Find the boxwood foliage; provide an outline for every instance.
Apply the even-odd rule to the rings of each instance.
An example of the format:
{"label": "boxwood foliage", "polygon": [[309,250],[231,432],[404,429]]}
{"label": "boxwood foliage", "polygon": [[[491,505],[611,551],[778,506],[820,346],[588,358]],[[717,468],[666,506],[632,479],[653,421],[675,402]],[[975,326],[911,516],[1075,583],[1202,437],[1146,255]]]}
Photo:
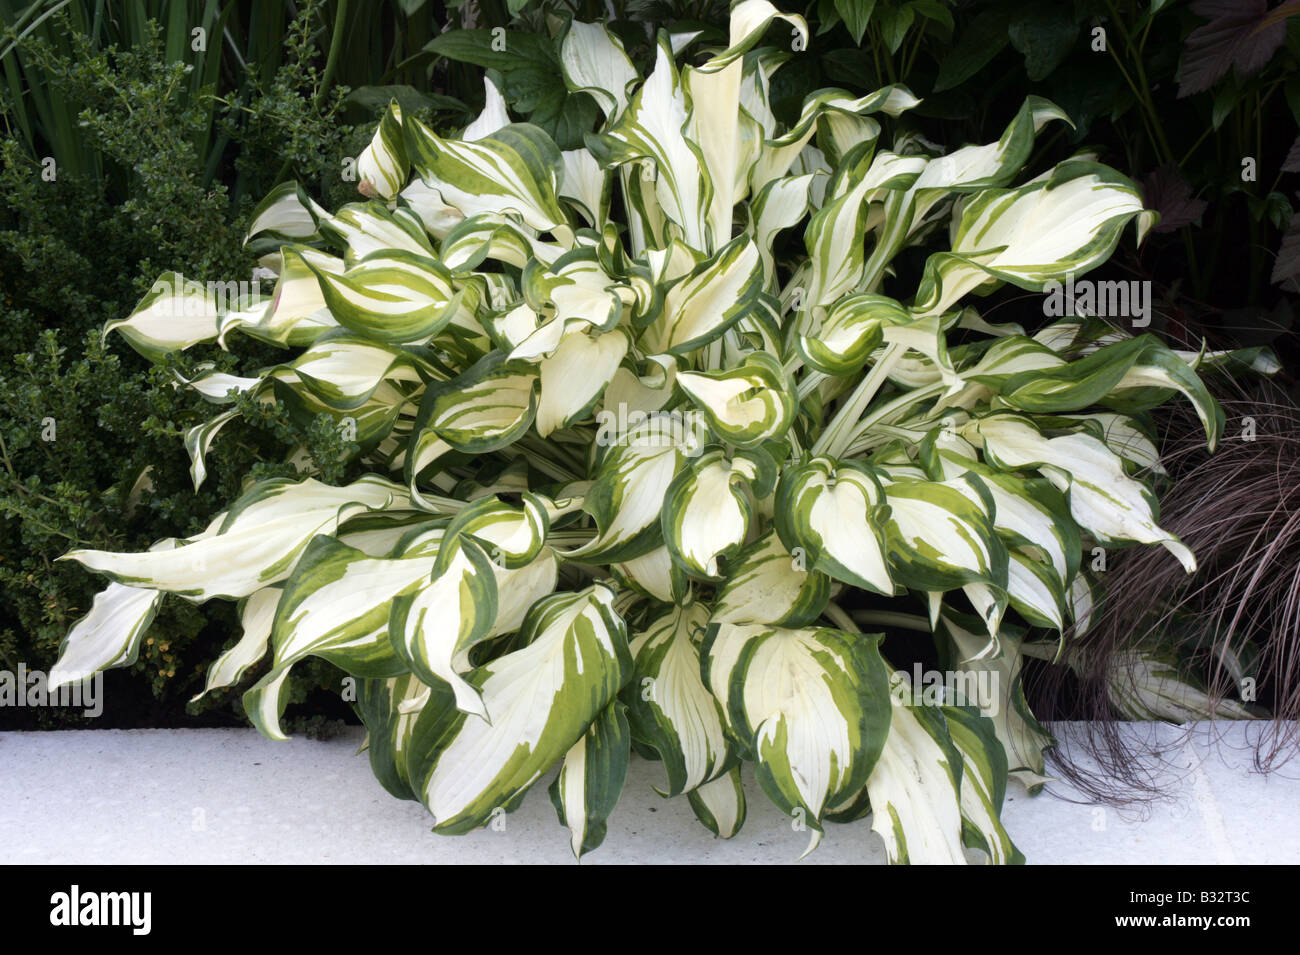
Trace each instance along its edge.
{"label": "boxwood foliage", "polygon": [[[171,453],[181,435],[204,418],[205,403],[196,393],[177,388],[174,374],[101,337],[103,324],[128,312],[150,286],[161,262],[195,280],[244,282],[253,287],[256,258],[241,242],[254,202],[234,196],[225,181],[265,191],[287,165],[327,196],[344,197],[356,187],[341,177],[342,160],[365,146],[370,130],[341,122],[342,89],[320,89],[308,5],[285,37],[277,32],[278,67],[246,79],[228,100],[180,59],[152,21],[139,21],[136,42],[109,45],[65,10],[0,42],[0,62],[23,83],[0,92],[0,302],[0,630],[0,670],[49,671],[68,628],[90,608],[96,588],[84,575],[56,559],[70,547],[141,548],[169,532],[197,533],[252,476],[297,476],[280,451],[286,441],[307,447],[314,471],[341,471],[345,444],[331,423],[295,422],[283,406],[262,406],[216,454],[217,479],[196,494],[185,463]],[[87,724],[78,708],[3,707],[0,725],[16,727],[171,725],[182,721],[237,722],[230,698],[207,697],[186,713],[186,702],[203,687],[204,659],[239,630],[233,607],[198,607],[170,598],[141,634],[139,665],[110,679],[103,714]],[[326,665],[305,671],[292,692],[301,700],[312,686],[339,685],[336,671]],[[344,715],[333,694],[319,700]]]}

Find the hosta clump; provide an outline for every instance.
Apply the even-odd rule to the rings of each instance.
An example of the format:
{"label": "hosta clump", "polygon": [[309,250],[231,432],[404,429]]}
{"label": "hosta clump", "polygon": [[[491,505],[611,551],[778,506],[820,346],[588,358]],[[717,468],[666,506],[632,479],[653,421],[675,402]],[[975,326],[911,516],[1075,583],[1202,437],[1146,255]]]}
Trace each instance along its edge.
{"label": "hosta clump", "polygon": [[[268,669],[244,699],[259,729],[278,738],[286,674],[304,656],[322,656],[356,677],[373,769],[389,792],[425,803],[444,834],[480,828],[558,764],[551,796],[579,854],[600,844],[633,748],[663,760],[668,795],[684,795],[713,832],[730,837],[745,818],[740,765],[749,762],[765,794],[820,839],[825,822],[871,818],[893,861],[963,862],[970,847],[999,862],[1021,860],[998,817],[1009,774],[1038,785],[1050,739],[1029,713],[1017,684],[1024,623],[1061,630],[1089,605],[1080,554],[1096,543],[1161,543],[1191,570],[1192,554],[1158,525],[1143,474],[1158,464],[1137,414],[1181,391],[1197,406],[1212,443],[1221,417],[1189,364],[1151,337],[1129,338],[1092,320],[1065,319],[1036,334],[985,322],[963,299],[1007,282],[1031,290],[1102,263],[1130,221],[1147,216],[1130,181],[1082,156],[1015,185],[1039,127],[1065,117],[1045,100],[1026,101],[998,142],[934,157],[916,137],[885,138],[881,123],[918,103],[901,85],[859,99],[828,89],[809,97],[795,126],[783,127],[768,106],[768,78],[789,54],[754,47],[778,12],[763,0],[735,7],[729,49],[682,67],[666,35],[644,81],[603,26],[571,23],[559,43],[568,84],[595,97],[606,119],[584,149],[561,152],[538,127],[511,122],[491,82],[485,112],[458,138],[444,138],[392,106],[359,163],[366,199],[330,214],[293,185],[276,190],[258,214],[250,238],[280,276],[272,301],[226,312],[202,303],[178,316],[177,291],[157,293],[115,329],[149,355],[241,333],[285,345],[296,357],[246,378],[207,373],[187,382],[217,403],[242,392],[339,419],[371,473],[344,487],[280,480],[257,483],[203,534],[137,554],[79,551],[68,555],[114,581],[66,641],[62,679],[126,661],[160,591],[242,601],[244,636],[212,665],[208,687],[229,685],[269,654]],[[853,620],[854,590],[880,601],[911,593],[927,602],[934,642],[953,671],[997,676],[995,699],[921,698]],[[903,248],[933,247],[917,287],[902,287],[891,263]],[[196,481],[228,410],[189,436]]]}

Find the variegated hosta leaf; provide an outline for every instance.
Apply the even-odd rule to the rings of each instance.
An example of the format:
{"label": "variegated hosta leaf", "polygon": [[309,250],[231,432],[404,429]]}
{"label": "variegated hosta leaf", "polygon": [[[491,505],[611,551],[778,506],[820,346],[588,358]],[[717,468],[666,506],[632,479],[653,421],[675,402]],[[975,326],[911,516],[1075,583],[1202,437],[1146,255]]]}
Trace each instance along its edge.
{"label": "variegated hosta leaf", "polygon": [[586,732],[566,753],[559,773],[549,789],[550,797],[562,824],[568,826],[571,834],[571,848],[576,859],[600,846],[605,838],[607,820],[617,804],[625,780],[630,751],[630,734],[623,704],[616,699],[598,715]]}
{"label": "variegated hosta leaf", "polygon": [[969,193],[990,186],[1001,186],[1014,178],[1030,155],[1035,135],[1049,122],[1056,120],[1071,123],[1067,113],[1049,101],[1037,96],[1029,96],[996,143],[964,147],[932,160],[918,182],[919,188],[941,188],[947,191]]}
{"label": "variegated hosta leaf", "polygon": [[283,710],[280,693],[286,675],[297,662],[311,655],[324,658],[356,676],[386,678],[404,672],[408,667],[388,636],[396,598],[411,591],[423,579],[427,578],[434,560],[432,548],[413,548],[409,556],[379,559],[324,535],[315,538],[300,558],[275,607],[270,637],[274,650],[271,670],[244,695],[245,706],[258,728],[271,738],[285,739],[278,722]]}
{"label": "variegated hosta leaf", "polygon": [[653,189],[650,194],[656,208],[641,208],[643,213],[660,213],[675,223],[687,244],[696,249],[707,250],[705,200],[708,188],[698,147],[682,135],[688,116],[686,95],[670,49],[662,42],[657,46],[657,58],[653,72],[632,96],[627,106],[603,134],[588,140],[588,146],[603,166],[620,166],[640,160],[651,160],[654,170]]}
{"label": "variegated hosta leaf", "polygon": [[203,484],[206,478],[206,455],[213,441],[224,424],[239,417],[239,413],[233,409],[222,413],[190,429],[185,436],[185,445],[191,459],[190,475],[196,490]]}
{"label": "variegated hosta leaf", "polygon": [[[750,172],[751,188],[758,193],[787,173],[802,175],[831,172],[856,147],[876,142],[881,125],[869,115],[880,111],[894,117],[921,103],[904,86],[887,86],[857,99],[840,89],[816,90],[805,97],[800,116],[794,126],[783,132],[777,129],[775,118],[755,100],[768,95],[764,84],[759,90],[742,87],[742,101],[749,112],[758,119],[763,129],[764,141],[758,158]],[[822,207],[825,198],[822,187],[814,184],[810,196],[814,208]],[[815,134],[824,150],[809,144]]]}
{"label": "variegated hosta leaf", "polygon": [[163,591],[133,587],[120,583],[111,583],[95,596],[90,610],[74,624],[61,643],[59,656],[49,675],[50,690],[82,681],[103,670],[130,665],[137,659],[140,640],[155,616],[163,595]]}
{"label": "variegated hosta leaf", "polygon": [[179,273],[172,272],[161,275],[128,318],[106,322],[103,331],[103,337],[116,330],[137,352],[155,363],[160,363],[168,353],[186,349],[198,343],[217,338],[219,309],[217,298],[204,283],[186,279]]}
{"label": "variegated hosta leaf", "polygon": [[404,554],[416,548],[434,553],[444,531],[445,520],[430,516],[427,512],[413,509],[396,509],[358,515],[345,522],[334,536],[339,542],[355,548],[372,557],[387,557]]}
{"label": "variegated hosta leaf", "polygon": [[470,142],[479,140],[510,124],[510,119],[504,98],[490,75],[485,75],[483,79],[485,98],[484,108],[476,119],[465,128],[460,137],[463,141]]}
{"label": "variegated hosta leaf", "polygon": [[525,491],[521,508],[502,502],[497,496],[486,496],[458,512],[446,529],[446,539],[450,541],[460,535],[470,537],[480,544],[494,564],[499,567],[514,570],[524,567],[533,562],[543,548],[549,528],[549,521],[546,502],[537,495]]}
{"label": "variegated hosta leaf", "polygon": [[849,375],[861,370],[874,350],[882,344],[884,326],[907,324],[912,317],[898,302],[886,296],[870,293],[862,293],[840,299],[827,312],[818,329],[810,334],[798,336],[796,340],[800,353],[811,367],[828,375]]}
{"label": "variegated hosta leaf", "polygon": [[[1146,470],[1162,475],[1166,473],[1161,461],[1149,424],[1139,417],[1107,412],[1065,415],[1059,416],[1066,427],[1081,425],[1102,439],[1110,449],[1139,470]],[[1040,424],[1050,427],[1054,422],[1039,415]]]}
{"label": "variegated hosta leaf", "polygon": [[193,702],[212,690],[236,684],[247,670],[264,656],[269,646],[274,618],[283,590],[282,586],[273,586],[255,592],[241,602],[240,611],[242,634],[237,643],[222,653],[209,669],[204,690],[192,698]]}
{"label": "variegated hosta leaf", "polygon": [[324,335],[292,362],[272,370],[270,377],[287,383],[304,399],[310,397],[337,411],[355,411],[365,405],[385,383],[414,387],[421,379],[410,354],[392,344],[381,344],[340,330]]}
{"label": "variegated hosta leaf", "polygon": [[1010,604],[1031,624],[1064,632],[1067,618],[1066,591],[1055,569],[1042,560],[1042,552],[1035,548],[1013,547],[1008,550],[1008,580],[1005,588]]}
{"label": "variegated hosta leaf", "polygon": [[435,560],[435,549],[418,547],[408,555],[379,559],[331,538],[321,536],[313,540],[294,569],[276,609],[271,637],[275,652],[275,667],[285,667],[310,654],[324,657],[351,672],[368,677],[386,677],[405,669],[388,640],[389,622],[394,598],[414,588],[420,580],[427,578]]}
{"label": "variegated hosta leaf", "polygon": [[890,702],[888,669],[878,651],[879,636],[852,634],[823,628],[787,629],[767,626],[722,624],[710,627],[702,649],[706,681],[726,714],[731,731],[756,763],[756,775],[769,798],[811,830],[809,852],[820,842],[822,811],[865,785],[890,732]]}
{"label": "variegated hosta leaf", "polygon": [[686,421],[678,415],[664,414],[650,417],[614,437],[614,445],[607,448],[582,506],[595,519],[599,532],[594,540],[569,554],[584,560],[625,561],[649,553],[659,542],[662,511],[669,486],[693,449]]}
{"label": "variegated hosta leaf", "polygon": [[1143,647],[1117,654],[1107,675],[1107,691],[1112,705],[1122,719],[1147,721],[1158,720],[1179,724],[1218,719],[1252,719],[1255,714],[1234,699],[1212,699],[1200,681],[1174,653],[1164,649]]}
{"label": "variegated hosta leaf", "polygon": [[891,864],[967,864],[962,843],[963,825],[960,795],[964,759],[948,734],[941,708],[915,704],[892,695],[892,719],[886,740],[865,785],[872,811],[872,829],[883,838]]}
{"label": "variegated hosta leaf", "polygon": [[435,832],[459,834],[483,826],[498,813],[512,811],[533,783],[573,747],[632,674],[625,623],[613,608],[613,591],[599,583],[577,593],[557,593],[537,603],[529,613],[521,632],[523,648],[501,656],[473,672],[469,679],[492,721],[458,710],[451,690],[441,681],[432,686],[409,743],[407,767],[413,789],[435,818]]}
{"label": "variegated hosta leaf", "polygon": [[705,63],[704,69],[718,69],[725,66],[742,55],[761,39],[765,31],[774,19],[784,20],[793,27],[793,32],[802,38],[806,46],[809,36],[807,22],[800,16],[783,13],[768,0],[742,0],[732,8],[729,21],[728,47]]}
{"label": "variegated hosta leaf", "polygon": [[255,246],[259,242],[270,242],[277,246],[282,242],[308,242],[317,236],[320,222],[328,217],[328,213],[306,194],[301,185],[295,182],[284,182],[274,188],[253,211],[244,242]]}
{"label": "variegated hosta leaf", "polygon": [[591,335],[580,332],[566,335],[554,351],[539,363],[540,397],[537,411],[536,426],[538,434],[544,437],[589,416],[601,398],[605,387],[619,367],[629,348],[629,338],[623,330],[619,329],[607,334]]}
{"label": "variegated hosta leaf", "polygon": [[564,173],[559,195],[575,204],[580,214],[593,227],[600,228],[605,220],[608,211],[605,199],[606,174],[591,154],[583,148],[563,151]]}
{"label": "variegated hosta leaf", "polygon": [[1209,448],[1213,449],[1223,428],[1223,412],[1194,371],[1170,349],[1152,335],[1144,335],[1107,345],[1085,357],[1049,371],[1023,372],[1007,379],[998,390],[1010,407],[1031,412],[1063,412],[1080,411],[1097,403],[1116,404],[1121,410],[1141,411],[1163,402],[1173,390],[1180,392],[1191,401],[1205,428]]}
{"label": "variegated hosta leaf", "polygon": [[[962,380],[983,385],[994,391],[1000,391],[1007,381],[1022,373],[1038,373],[1054,371],[1067,364],[1054,350],[1024,335],[1013,334],[1000,337],[992,342],[976,364],[961,371]],[[956,407],[967,407],[969,403],[958,397],[949,400],[949,404]],[[968,391],[962,393],[977,399],[985,397],[982,393],[972,393]]]}
{"label": "variegated hosta leaf", "polygon": [[722,624],[760,624],[800,626],[812,623],[822,614],[830,597],[831,578],[809,566],[805,554],[793,555],[783,544],[775,529],[768,531],[738,553],[728,566],[727,578],[715,600],[712,622]]}
{"label": "variegated hosta leaf", "polygon": [[639,556],[622,561],[611,563],[610,568],[617,580],[632,591],[654,598],[664,603],[681,603],[689,590],[689,579],[679,563],[673,559],[666,546],[661,545]]}
{"label": "variegated hosta leaf", "polygon": [[401,108],[394,99],[381,121],[371,142],[358,157],[356,167],[360,182],[358,188],[367,197],[391,200],[405,183],[409,174],[409,164],[406,157]]}
{"label": "variegated hosta leaf", "polygon": [[372,770],[379,781],[389,793],[400,799],[418,799],[410,784],[407,765],[407,750],[417,718],[432,694],[430,689],[410,673],[386,679],[370,679],[358,681],[356,709],[366,727],[369,758]]}
{"label": "variegated hosta leaf", "polygon": [[729,443],[741,448],[752,448],[783,435],[795,416],[796,406],[793,389],[778,358],[764,352],[752,352],[738,367],[713,373],[682,372],[677,375],[677,383],[693,401],[714,432]]}
{"label": "variegated hosta leaf", "polygon": [[[976,462],[966,455],[975,453],[970,445],[954,435],[936,440],[936,446],[945,441],[959,442],[965,447],[961,451],[941,450],[933,460],[930,471],[938,476],[955,477],[975,473],[994,501],[993,523],[999,537],[1007,545],[1009,558],[1006,590],[1012,605],[1034,625],[1063,629],[1066,616],[1066,592],[1079,567],[1082,543],[1079,530],[1072,517],[1065,497],[1046,478],[1025,478],[997,471]],[[923,444],[922,456],[929,454]]]}
{"label": "variegated hosta leaf", "polygon": [[[415,178],[401,190],[396,199],[397,205],[406,210],[415,217],[429,234],[440,241],[446,239],[453,229],[465,220],[464,214],[458,209],[445,202],[438,191],[426,185],[422,179]],[[444,252],[443,260],[450,268],[452,264]]]}
{"label": "variegated hosta leaf", "polygon": [[610,122],[616,121],[628,105],[628,85],[640,77],[624,51],[622,42],[602,24],[571,21],[565,31],[560,48],[561,64],[566,84],[570,90],[588,92],[596,101]]}
{"label": "variegated hosta leaf", "polygon": [[1142,199],[1133,183],[1110,168],[1088,162],[1070,161],[1059,164],[1049,175],[1013,189],[990,189],[977,193],[963,207],[950,252],[931,256],[917,298],[916,309],[928,313],[945,312],[967,293],[991,280],[1003,280],[1026,289],[1041,290],[1046,283],[1084,273],[1109,258],[1124,226],[1143,211]]}
{"label": "variegated hosta leaf", "polygon": [[477,268],[486,260],[499,261],[522,269],[533,259],[548,265],[565,252],[563,247],[534,238],[531,230],[500,215],[483,213],[464,219],[447,230],[440,247],[441,261],[455,272],[465,272]]}
{"label": "variegated hosta leaf", "polygon": [[628,428],[637,423],[631,419],[635,415],[647,416],[663,410],[673,397],[677,370],[677,360],[671,356],[655,356],[646,362],[642,374],[625,364],[614,373],[606,389],[603,405],[604,419],[598,418],[597,442],[611,443],[624,428],[613,429],[611,419],[617,417],[614,409],[626,409]]}
{"label": "variegated hosta leaf", "polygon": [[668,291],[660,314],[644,331],[640,344],[645,352],[681,355],[701,347],[714,339],[752,309],[764,285],[759,252],[748,236],[742,235],[695,268]]}
{"label": "variegated hosta leaf", "polygon": [[1027,419],[1016,415],[996,414],[974,421],[967,429],[982,440],[986,456],[999,467],[1009,470],[1037,467],[1067,496],[1074,521],[1100,539],[1159,543],[1179,559],[1190,574],[1196,568],[1194,555],[1177,537],[1157,526],[1155,518],[1156,499],[1148,488],[1125,473],[1122,460],[1097,438],[1083,432],[1047,438]]}
{"label": "variegated hosta leaf", "polygon": [[883,489],[889,515],[883,525],[892,578],[914,589],[939,591],[955,588],[980,581],[1006,588],[1007,551],[993,530],[994,501],[980,478],[970,473],[948,482],[900,481],[887,484]]}
{"label": "variegated hosta leaf", "polygon": [[409,506],[404,489],[372,474],[344,487],[330,487],[312,479],[296,482],[284,478],[262,481],[241,497],[219,521],[218,529],[181,541],[175,551],[158,549],[143,553],[120,553],[76,549],[59,559],[71,559],[120,583],[176,593],[198,602],[215,597],[240,598],[287,578],[309,541],[318,534],[331,534],[347,517],[368,510],[385,509],[400,501]]}
{"label": "variegated hosta leaf", "polygon": [[791,553],[806,557],[809,567],[849,584],[891,596],[895,589],[884,547],[885,493],[870,466],[853,460],[839,461],[820,456],[782,473],[776,496],[775,521],[782,541]]}
{"label": "variegated hosta leaf", "polygon": [[242,312],[228,312],[219,318],[219,341],[224,344],[232,331],[239,330],[242,334],[270,343],[300,347],[311,344],[324,334],[341,326],[327,308],[317,275],[321,271],[340,273],[346,268],[342,259],[307,246],[285,245],[279,248],[279,265],[277,282],[270,302],[262,307]]}
{"label": "variegated hosta leaf", "polygon": [[962,756],[963,768],[961,779],[960,805],[963,823],[963,841],[966,846],[983,850],[992,864],[1024,864],[1025,858],[1012,842],[1001,821],[1001,812],[1004,801],[1008,766],[1005,751],[998,740],[991,719],[980,715],[973,707],[944,706],[943,710],[949,737]]}
{"label": "variegated hosta leaf", "polygon": [[531,562],[516,569],[509,569],[501,544],[496,544],[491,557],[502,557],[500,562],[493,560],[493,568],[496,581],[497,605],[495,620],[488,634],[488,639],[517,631],[532,605],[555,590],[558,577],[559,560],[555,550],[544,546]]}
{"label": "variegated hosta leaf", "polygon": [[449,449],[479,454],[512,444],[527,431],[535,416],[537,375],[527,363],[507,361],[501,352],[493,352],[452,381],[428,387],[422,398],[405,464],[408,483],[413,483],[423,469]]}
{"label": "variegated hosta leaf", "polygon": [[317,392],[330,392],[331,388],[315,381],[309,386],[290,371],[278,368],[269,376],[274,399],[283,403],[291,418],[302,427],[310,427],[323,413],[332,418],[341,438],[349,443],[355,443],[363,456],[370,457],[380,444],[387,444],[391,448],[397,445],[395,434],[404,435],[408,428],[407,422],[417,410],[409,395],[411,384],[401,380],[409,374],[418,377],[418,372],[403,363],[397,363],[387,371],[381,372],[371,391],[358,378],[349,383],[362,387],[361,398],[347,398],[336,392],[330,401],[320,398]]}
{"label": "variegated hosta leaf", "polygon": [[908,239],[932,221],[930,213],[943,199],[954,194],[968,194],[992,187],[1004,186],[1012,180],[1028,158],[1037,132],[1050,120],[1057,119],[1070,122],[1068,115],[1053,104],[1038,97],[1027,97],[1020,110],[996,143],[967,146],[931,159],[906,192],[894,192],[885,199],[884,221],[879,239],[867,265],[867,274],[875,274],[901,249]]}
{"label": "variegated hosta leaf", "polygon": [[531,229],[568,233],[567,219],[558,204],[556,190],[562,163],[557,147],[542,130],[529,124],[510,124],[475,142],[442,139],[413,117],[404,121],[407,155],[416,173],[447,202],[469,217],[482,213],[515,214]]}
{"label": "variegated hosta leaf", "polygon": [[186,378],[179,372],[175,373],[176,380],[182,384],[199,393],[207,400],[217,404],[226,404],[236,400],[230,393],[242,394],[251,392],[262,382],[261,378],[239,376],[217,371],[205,364],[200,366],[196,374],[191,378]]}
{"label": "variegated hosta leaf", "polygon": [[458,709],[487,718],[487,710],[475,687],[460,674],[470,671],[469,650],[489,636],[499,608],[494,567],[481,546],[464,537],[441,546],[430,577],[427,562],[422,566],[427,583],[392,600],[388,629],[392,646],[409,669],[426,684],[449,684]]}
{"label": "variegated hosta leaf", "polygon": [[687,797],[692,808],[701,823],[718,837],[731,838],[740,831],[746,816],[746,801],[740,775],[740,767],[736,766],[726,773],[689,791]]}
{"label": "variegated hosta leaf", "polygon": [[313,269],[320,283],[324,301],[340,324],[359,334],[384,342],[422,342],[435,335],[452,319],[460,301],[454,290],[450,273],[440,262],[407,252],[377,252],[340,274]]}
{"label": "variegated hosta leaf", "polygon": [[592,249],[580,248],[561,256],[544,269],[533,263],[525,271],[521,281],[525,302],[542,321],[514,346],[510,357],[532,359],[553,352],[565,334],[576,330],[609,331],[615,328],[623,317],[626,304],[634,298],[634,292],[623,283],[610,276]]}
{"label": "variegated hosta leaf", "polygon": [[794,226],[805,218],[810,206],[810,193],[815,175],[810,173],[805,175],[782,178],[768,182],[750,204],[752,236],[762,259],[763,272],[768,278],[769,291],[775,290],[777,275],[773,253],[773,244],[777,233]]}
{"label": "variegated hosta leaf", "polygon": [[1022,664],[1020,635],[1005,626],[999,635],[999,647],[996,653],[987,654],[988,638],[978,620],[945,610],[939,617],[935,632],[943,637],[941,655],[949,668],[965,674],[973,674],[978,686],[986,687],[993,695],[990,705],[981,704],[981,714],[991,719],[996,737],[1003,747],[1012,776],[1021,780],[1031,793],[1038,792],[1047,780],[1043,752],[1057,743],[1037,721],[1028,707],[1019,679]]}
{"label": "variegated hosta leaf", "polygon": [[[961,450],[940,450],[927,467],[932,477],[951,479],[971,474],[976,477],[991,496],[994,505],[992,517],[997,532],[1010,545],[1022,545],[1037,548],[1047,556],[1049,564],[1065,586],[1079,567],[1081,541],[1080,534],[1070,515],[1067,500],[1047,479],[1006,473],[976,462],[973,447],[952,432],[935,443],[954,441],[961,443]],[[922,457],[928,456],[927,445],[923,444]]]}
{"label": "variegated hosta leaf", "polygon": [[349,204],[321,223],[321,232],[336,243],[346,247],[345,263],[349,265],[377,252],[403,251],[424,256],[433,255],[431,244],[420,219],[407,208],[401,207],[391,210],[379,201]]}
{"label": "variegated hosta leaf", "polygon": [[686,137],[698,149],[702,160],[701,167],[709,187],[705,214],[707,235],[715,246],[731,236],[735,203],[748,187],[749,172],[760,151],[762,133],[757,123],[740,109],[740,86],[744,68],[737,59],[727,64],[724,56],[713,59],[703,68],[690,68],[684,71],[683,78],[690,104],[690,114],[685,130]]}
{"label": "variegated hosta leaf", "polygon": [[727,735],[721,707],[702,680],[699,645],[710,616],[707,605],[695,602],[668,610],[635,635],[630,646],[634,661],[633,679],[622,693],[634,737],[642,744],[652,747],[663,761],[668,778],[667,796],[691,791],[719,777],[737,762],[738,754]]}
{"label": "variegated hosta leaf", "polygon": [[777,475],[775,462],[764,451],[740,452],[730,458],[722,448],[715,446],[706,449],[677,476],[667,490],[663,504],[662,521],[664,541],[672,557],[690,573],[703,578],[716,578],[719,574],[718,559],[728,559],[745,543],[754,513],[754,500],[767,497],[775,485]]}
{"label": "variegated hosta leaf", "polygon": [[920,157],[903,157],[886,151],[872,156],[870,149],[859,147],[850,152],[850,159],[839,169],[828,200],[811,219],[805,234],[805,243],[812,265],[809,285],[804,300],[807,307],[829,306],[854,288],[862,278],[866,264],[863,237],[866,230],[871,200],[877,193],[907,188],[925,166],[925,160]]}

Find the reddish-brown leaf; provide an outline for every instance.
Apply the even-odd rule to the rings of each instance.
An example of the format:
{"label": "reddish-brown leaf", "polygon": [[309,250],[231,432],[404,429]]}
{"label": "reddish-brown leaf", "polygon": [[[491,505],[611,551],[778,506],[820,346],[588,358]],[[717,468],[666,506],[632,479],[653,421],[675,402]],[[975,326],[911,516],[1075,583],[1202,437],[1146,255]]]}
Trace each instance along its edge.
{"label": "reddish-brown leaf", "polygon": [[1293,284],[1300,279],[1300,213],[1294,213],[1283,237],[1274,265],[1271,277],[1271,283],[1284,283],[1290,280]]}
{"label": "reddish-brown leaf", "polygon": [[1262,69],[1285,40],[1286,18],[1300,14],[1300,0],[1288,0],[1270,12],[1266,0],[1199,0],[1191,6],[1193,12],[1210,21],[1191,32],[1186,39],[1182,62],[1178,97],[1182,98],[1208,89],[1234,67],[1239,75],[1248,76]]}
{"label": "reddish-brown leaf", "polygon": [[1153,231],[1159,233],[1168,233],[1193,223],[1201,216],[1208,204],[1203,200],[1194,198],[1190,187],[1176,164],[1168,163],[1154,170],[1145,177],[1142,184],[1142,190],[1145,206],[1160,213],[1160,219]]}
{"label": "reddish-brown leaf", "polygon": [[1300,135],[1289,150],[1288,154],[1281,167],[1281,172],[1300,172]]}

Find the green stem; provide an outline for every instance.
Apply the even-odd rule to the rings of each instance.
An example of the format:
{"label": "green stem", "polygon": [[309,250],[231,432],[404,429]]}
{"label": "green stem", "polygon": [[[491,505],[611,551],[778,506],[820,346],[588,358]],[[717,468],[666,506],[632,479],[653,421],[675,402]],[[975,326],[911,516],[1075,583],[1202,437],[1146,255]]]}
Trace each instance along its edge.
{"label": "green stem", "polygon": [[858,386],[814,444],[811,451],[815,455],[825,454],[834,457],[841,455],[847,446],[847,433],[865,410],[887,378],[888,374],[901,358],[907,348],[904,344],[894,343],[889,345],[868,374]]}
{"label": "green stem", "polygon": [[349,0],[337,0],[337,10],[330,46],[324,71],[313,102],[315,109],[319,111],[330,86],[337,67],[346,28],[346,21],[348,10]]}
{"label": "green stem", "polygon": [[801,402],[809,395],[813,393],[821,383],[827,380],[829,376],[823,373],[816,371],[810,371],[807,375],[800,380],[796,388],[798,400]]}
{"label": "green stem", "polygon": [[2,434],[0,434],[0,459],[2,459],[6,469],[16,482],[18,477],[8,455],[7,450]]}
{"label": "green stem", "polygon": [[928,634],[932,632],[928,619],[920,615],[899,612],[887,611],[855,610],[852,617],[858,624],[873,625],[911,630]]}
{"label": "green stem", "polygon": [[872,428],[887,417],[913,404],[940,394],[945,388],[944,382],[938,382],[909,392],[885,404],[861,421],[853,430],[849,437],[848,447],[851,454],[855,446]]}
{"label": "green stem", "polygon": [[[555,479],[562,482],[567,482],[579,480],[579,476],[560,464],[540,454],[530,453],[528,459],[531,465]],[[503,454],[512,460],[519,456],[508,449],[502,449]],[[534,447],[529,451],[536,451]]]}
{"label": "green stem", "polygon": [[1024,656],[1042,660],[1054,664],[1060,662],[1062,658],[1061,645],[1045,641],[1040,642],[1030,642],[1021,644],[1020,651]]}
{"label": "green stem", "polygon": [[1113,45],[1108,45],[1112,58],[1138,101],[1144,124],[1163,162],[1174,162],[1173,155],[1166,138],[1150,94],[1150,89],[1139,48],[1133,43],[1132,37],[1111,0],[1107,0],[1107,8],[1124,41],[1128,54],[1134,65],[1134,70],[1140,82],[1136,82],[1125,68],[1118,52]]}
{"label": "green stem", "polygon": [[879,86],[883,81],[883,77],[874,31],[869,28],[867,36],[870,41],[871,50],[877,83]]}
{"label": "green stem", "polygon": [[[876,57],[876,67],[878,76],[880,72],[880,61],[877,51],[877,44],[884,45],[883,37],[880,30],[873,24],[870,28],[873,57]],[[893,62],[893,55],[887,48],[883,50],[883,56],[886,75],[890,84],[897,83],[897,78]]]}
{"label": "green stem", "polygon": [[1205,139],[1216,131],[1212,124],[1207,126],[1200,136],[1194,142],[1179,161],[1180,167],[1187,162],[1195,151]]}
{"label": "green stem", "polygon": [[920,29],[917,31],[911,47],[904,60],[904,76],[910,76],[913,64],[928,26],[928,20],[923,20]]}
{"label": "green stem", "polygon": [[858,632],[858,627],[852,618],[841,608],[833,602],[829,602],[822,614],[840,629],[854,633]]}

